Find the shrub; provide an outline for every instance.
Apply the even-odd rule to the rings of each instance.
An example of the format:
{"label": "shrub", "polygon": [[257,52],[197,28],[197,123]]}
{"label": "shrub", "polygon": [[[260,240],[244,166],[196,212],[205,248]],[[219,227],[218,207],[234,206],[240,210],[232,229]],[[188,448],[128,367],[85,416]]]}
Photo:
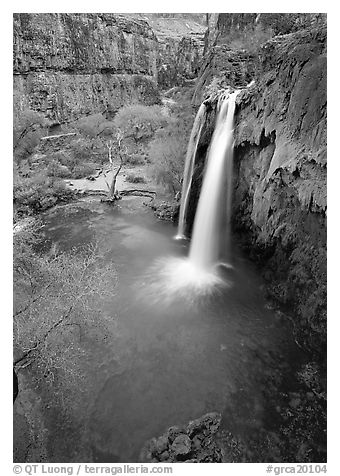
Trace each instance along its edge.
{"label": "shrub", "polygon": [[72,176],[71,172],[67,166],[63,165],[57,161],[56,160],[52,160],[49,164],[47,168],[47,175],[51,177],[67,178]]}
{"label": "shrub", "polygon": [[150,159],[152,164],[151,169],[152,174],[158,183],[160,183],[165,186],[174,193],[180,190],[182,181],[182,177],[184,166],[185,148],[181,142],[180,137],[172,136],[167,137],[157,138],[150,144]]}
{"label": "shrub", "polygon": [[154,138],[149,145],[149,156],[151,173],[157,182],[161,184],[174,194],[181,189],[184,165],[187,146],[194,118],[195,111],[190,102],[190,95],[187,88],[183,88],[183,94],[178,99],[177,103],[172,106],[172,112],[167,125],[156,133]]}
{"label": "shrub", "polygon": [[17,215],[30,215],[47,209],[59,202],[70,199],[73,195],[73,191],[67,188],[64,183],[46,175],[44,172],[29,178],[18,178],[14,185],[14,203]]}
{"label": "shrub", "polygon": [[78,120],[75,126],[82,134],[88,137],[93,139],[99,136],[104,137],[112,137],[116,132],[115,126],[113,122],[108,120],[101,114],[97,114],[95,115],[91,115],[82,119]]}
{"label": "shrub", "polygon": [[124,106],[119,110],[114,119],[114,123],[117,129],[121,130],[125,138],[133,138],[136,144],[137,144],[153,137],[154,133],[159,129],[167,124],[168,119],[163,113],[162,107],[157,105],[151,106],[147,106],[136,104],[137,105]]}
{"label": "shrub", "polygon": [[149,157],[151,164],[151,172],[156,181],[164,186],[169,190],[175,193],[181,189],[182,179],[189,132],[183,134],[183,128],[180,127],[181,121],[179,120],[160,132],[150,144],[149,149]]}
{"label": "shrub", "polygon": [[13,138],[14,156],[15,160],[19,162],[24,159],[30,156],[39,142],[41,137],[46,134],[48,122],[42,114],[32,110],[26,109],[26,110],[14,113],[13,130]]}
{"label": "shrub", "polygon": [[142,176],[137,176],[133,174],[129,174],[126,176],[126,180],[129,182],[134,183],[146,183],[146,181],[144,177]]}
{"label": "shrub", "polygon": [[79,162],[83,162],[93,157],[93,141],[88,138],[81,137],[75,139],[71,141],[67,148],[70,154],[71,161],[75,164],[78,164]]}
{"label": "shrub", "polygon": [[69,168],[72,163],[72,160],[69,152],[63,150],[61,151],[57,151],[52,154],[50,154],[49,159],[50,161],[54,161],[64,166],[66,166]]}
{"label": "shrub", "polygon": [[75,165],[72,170],[72,177],[76,179],[79,178],[83,178],[87,176],[95,173],[96,169],[96,165],[91,163],[80,163],[76,165]]}
{"label": "shrub", "polygon": [[132,154],[126,156],[126,163],[133,165],[142,165],[146,163],[147,159],[147,158],[145,155],[141,154]]}
{"label": "shrub", "polygon": [[[71,143],[67,152],[63,151],[59,151],[51,155],[47,158],[48,162],[45,159],[45,163],[47,167],[46,172],[49,177],[70,178],[83,178],[95,172],[97,164],[93,163],[92,160],[94,156],[91,143],[88,139],[76,139]],[[83,155],[81,152],[85,151]]]}

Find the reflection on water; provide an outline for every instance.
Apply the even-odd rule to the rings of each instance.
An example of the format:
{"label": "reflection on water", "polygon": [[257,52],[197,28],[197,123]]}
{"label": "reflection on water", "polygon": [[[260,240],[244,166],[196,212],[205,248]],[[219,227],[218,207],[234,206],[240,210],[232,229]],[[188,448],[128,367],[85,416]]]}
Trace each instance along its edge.
{"label": "reflection on water", "polygon": [[[285,330],[275,317],[264,305],[260,291],[261,282],[240,256],[235,258],[234,269],[222,269],[219,275],[217,290],[194,300],[194,289],[183,286],[189,272],[185,258],[188,244],[173,240],[175,229],[172,224],[158,221],[147,209],[140,206],[140,199],[129,199],[117,204],[112,208],[98,202],[84,202],[76,207],[73,214],[67,214],[64,206],[46,215],[45,234],[63,250],[95,240],[107,258],[114,261],[118,274],[118,284],[111,302],[102,303],[106,313],[118,319],[118,337],[113,349],[120,363],[119,373],[113,367],[111,376],[103,376],[102,386],[94,396],[91,409],[84,417],[88,419],[88,437],[93,453],[93,459],[98,462],[137,461],[140,450],[147,439],[160,434],[169,426],[183,424],[210,411],[222,412],[224,425],[234,425],[233,431],[254,431],[262,425],[266,417],[262,388],[265,376],[291,355],[292,345]],[[201,276],[195,276],[195,286],[201,287]]]}

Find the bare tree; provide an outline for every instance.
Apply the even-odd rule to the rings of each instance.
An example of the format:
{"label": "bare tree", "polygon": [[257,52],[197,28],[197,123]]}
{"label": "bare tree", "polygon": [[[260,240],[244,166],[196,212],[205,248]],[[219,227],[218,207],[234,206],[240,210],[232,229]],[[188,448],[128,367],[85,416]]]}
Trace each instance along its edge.
{"label": "bare tree", "polygon": [[14,345],[16,356],[14,364],[17,371],[33,364],[37,374],[52,382],[59,371],[65,375],[76,376],[78,363],[85,351],[82,341],[94,328],[99,331],[100,327],[104,336],[108,333],[108,324],[100,309],[100,302],[107,297],[112,295],[112,286],[116,278],[112,263],[106,263],[95,247],[88,247],[82,252],[61,253],[50,256],[40,256],[29,253],[30,248],[26,249],[15,243],[14,278]]}
{"label": "bare tree", "polygon": [[[106,146],[108,150],[108,158],[112,175],[111,184],[106,179],[106,173],[104,173],[104,178],[108,188],[108,196],[109,200],[115,200],[121,198],[118,191],[116,187],[117,178],[124,164],[125,151],[122,146],[123,136],[122,132],[118,131],[116,135],[116,139],[114,142],[112,139],[107,142]],[[118,157],[118,165],[115,164],[113,157],[113,151]]]}

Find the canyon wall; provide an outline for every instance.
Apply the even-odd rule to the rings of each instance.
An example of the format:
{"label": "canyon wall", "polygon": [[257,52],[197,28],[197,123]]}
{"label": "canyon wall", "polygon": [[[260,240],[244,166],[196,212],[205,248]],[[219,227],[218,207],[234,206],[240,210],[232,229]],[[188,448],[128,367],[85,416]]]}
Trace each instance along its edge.
{"label": "canyon wall", "polygon": [[258,60],[258,52],[262,44],[275,36],[299,31],[311,27],[319,27],[326,23],[326,14],[293,13],[289,14],[267,13],[220,13],[218,14],[207,14],[207,27],[204,40],[203,60],[200,68],[193,98],[193,103],[197,105],[201,103],[203,99],[210,96],[212,92],[231,86],[238,88],[245,87],[257,73],[257,67],[261,72],[261,66]]}
{"label": "canyon wall", "polygon": [[160,18],[155,14],[69,14],[63,13],[31,14],[14,14],[14,47],[13,51],[14,81],[14,107],[19,111],[29,108],[41,112],[54,123],[68,122],[81,116],[99,112],[115,113],[122,105],[135,102],[151,105],[160,102],[159,90],[183,84],[188,80],[193,80],[197,75],[203,51],[204,26],[194,18]]}
{"label": "canyon wall", "polygon": [[[160,89],[166,89],[175,86],[180,86],[184,85],[197,77],[203,56],[204,42],[204,36],[207,28],[206,21],[206,15],[202,14],[176,14],[149,13],[138,15],[148,22],[156,35],[158,43],[157,78]],[[137,14],[130,14],[135,17]]]}
{"label": "canyon wall", "polygon": [[14,14],[14,107],[20,110],[27,108],[43,112],[51,121],[64,122],[94,112],[102,112],[109,108],[114,111],[126,103],[136,101],[148,104],[159,103],[159,95],[157,85],[157,61],[158,41],[153,31],[145,20],[129,18],[115,14]]}
{"label": "canyon wall", "polygon": [[250,254],[259,261],[264,268],[270,294],[298,317],[296,325],[299,338],[310,348],[321,351],[326,339],[326,170],[326,106],[327,102],[326,85],[326,27],[314,29],[310,28],[293,34],[275,37],[262,48],[256,84],[239,95],[236,118],[235,145],[236,178],[234,227]]}
{"label": "canyon wall", "polygon": [[[325,16],[311,22],[309,27],[292,33],[271,38],[259,50],[253,63],[244,62],[246,74],[254,76],[255,84],[241,91],[237,99],[235,122],[235,159],[234,180],[233,227],[237,242],[259,266],[266,280],[268,295],[278,302],[292,320],[297,340],[307,349],[322,354],[326,343],[326,176],[327,172],[326,153],[326,31]],[[194,174],[194,185],[190,200],[190,206],[193,211],[197,202],[203,173],[203,164],[214,126],[216,103],[216,91],[212,91],[207,101],[210,110],[207,123],[198,148],[198,161]],[[228,83],[233,87],[242,87],[242,81],[235,74],[240,68],[231,63],[212,69],[207,62],[210,76],[202,82],[202,74],[198,80],[194,99],[204,97],[206,87],[217,82],[219,88]],[[228,44],[223,45],[229,56],[234,53]],[[216,32],[214,42],[218,42],[224,36]],[[193,221],[194,211],[188,219]]]}

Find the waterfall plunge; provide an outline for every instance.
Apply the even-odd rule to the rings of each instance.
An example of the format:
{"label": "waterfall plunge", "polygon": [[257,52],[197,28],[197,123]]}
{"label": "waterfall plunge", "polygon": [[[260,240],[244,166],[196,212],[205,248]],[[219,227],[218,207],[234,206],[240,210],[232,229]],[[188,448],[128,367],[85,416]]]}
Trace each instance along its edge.
{"label": "waterfall plunge", "polygon": [[207,164],[195,218],[189,258],[193,265],[199,269],[210,270],[218,263],[223,241],[228,248],[229,244],[229,227],[231,207],[231,199],[233,164],[233,123],[237,91],[220,100],[216,124],[208,153]]}
{"label": "waterfall plunge", "polygon": [[[233,158],[233,122],[235,107],[235,102],[238,91],[221,98],[219,102],[215,128],[208,153],[203,182],[195,218],[189,258],[166,258],[158,260],[149,270],[146,280],[148,288],[143,288],[142,296],[150,303],[161,302],[163,306],[172,304],[174,300],[179,299],[185,300],[191,305],[201,297],[209,296],[222,287],[233,285],[226,278],[220,275],[218,265],[231,266],[221,262],[221,251],[229,248],[229,228],[231,205]],[[190,163],[186,167],[186,182],[185,193],[182,198],[182,205],[188,201],[192,177],[192,173],[198,140],[196,135],[192,133],[192,141],[196,137],[194,147],[190,156]],[[186,208],[182,212],[184,225]],[[198,131],[201,127],[196,126]]]}
{"label": "waterfall plunge", "polygon": [[202,103],[195,118],[188,145],[185,162],[185,167],[182,187],[179,219],[178,228],[178,233],[175,238],[178,239],[185,239],[185,223],[186,217],[193,173],[197,149],[202,129],[205,122],[206,110],[204,103]]}

